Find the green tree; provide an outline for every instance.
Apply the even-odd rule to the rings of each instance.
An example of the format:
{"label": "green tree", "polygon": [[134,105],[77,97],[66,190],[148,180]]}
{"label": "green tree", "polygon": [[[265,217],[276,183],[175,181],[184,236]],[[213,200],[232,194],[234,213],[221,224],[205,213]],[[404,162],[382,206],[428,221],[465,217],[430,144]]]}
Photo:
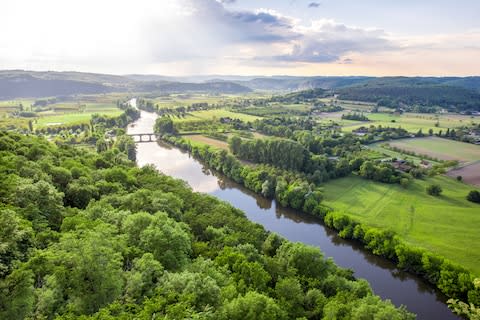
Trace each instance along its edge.
{"label": "green tree", "polygon": [[33,273],[29,270],[21,268],[15,270],[5,278],[0,279],[0,319],[18,320],[25,319],[29,315],[33,308],[34,300]]}
{"label": "green tree", "polygon": [[480,203],[480,192],[477,190],[472,190],[468,193],[467,198],[467,200],[476,203]]}
{"label": "green tree", "polygon": [[122,135],[118,136],[115,142],[114,147],[118,148],[120,151],[126,154],[129,160],[135,161],[136,159],[136,146],[135,142],[132,137],[125,135]]}
{"label": "green tree", "polygon": [[128,236],[128,241],[130,245],[134,245],[144,252],[151,252],[156,259],[168,270],[175,270],[184,267],[188,261],[188,257],[191,251],[191,242],[187,226],[168,217],[167,213],[159,212],[154,215],[146,213],[139,213],[128,216],[123,223],[123,230]]}
{"label": "green tree", "polygon": [[319,249],[305,245],[301,243],[284,242],[277,251],[277,256],[286,268],[294,268],[299,275],[314,278],[322,278],[326,276],[331,268],[331,262],[327,261]]}
{"label": "green tree", "polygon": [[0,278],[8,274],[11,270],[13,262],[17,260],[24,261],[27,256],[29,247],[30,247],[33,241],[33,231],[31,227],[31,223],[19,217],[14,211],[6,209],[0,209]]}
{"label": "green tree", "polygon": [[275,288],[275,293],[281,305],[288,311],[290,319],[296,319],[302,317],[304,314],[304,310],[303,305],[305,297],[300,282],[295,278],[286,278],[277,282]]}
{"label": "green tree", "polygon": [[431,184],[433,185],[429,185],[426,189],[426,192],[430,195],[435,196],[439,196],[442,192],[443,191],[440,185],[435,184]]}
{"label": "green tree", "polygon": [[157,119],[155,123],[154,130],[157,134],[158,133],[162,135],[167,134],[176,134],[176,130],[173,123],[172,119],[166,116],[162,116]]}
{"label": "green tree", "polygon": [[156,287],[163,273],[163,267],[154,257],[151,253],[145,253],[142,257],[134,260],[132,269],[126,274],[126,286],[125,291],[127,296],[134,299],[139,303],[145,297],[149,297],[153,295]]}
{"label": "green tree", "polygon": [[243,296],[234,299],[225,305],[221,313],[220,319],[231,320],[262,320],[279,319],[277,320],[287,319],[287,313],[278,306],[273,299],[262,294],[250,291]]}
{"label": "green tree", "polygon": [[54,268],[46,278],[46,284],[40,289],[39,300],[40,311],[45,313],[44,316],[49,317],[59,310],[66,308],[76,315],[85,314],[92,314],[113,301],[120,296],[123,284],[122,271],[122,257],[118,250],[119,243],[112,236],[110,229],[105,226],[101,225],[94,230],[83,230],[79,232],[63,234],[59,244],[51,248],[50,262]]}
{"label": "green tree", "polygon": [[17,187],[15,200],[17,206],[19,206],[25,217],[32,222],[35,229],[40,229],[49,226],[56,229],[59,228],[62,220],[63,200],[64,193],[59,192],[49,183],[45,181],[40,181],[33,183],[29,180],[23,180]]}

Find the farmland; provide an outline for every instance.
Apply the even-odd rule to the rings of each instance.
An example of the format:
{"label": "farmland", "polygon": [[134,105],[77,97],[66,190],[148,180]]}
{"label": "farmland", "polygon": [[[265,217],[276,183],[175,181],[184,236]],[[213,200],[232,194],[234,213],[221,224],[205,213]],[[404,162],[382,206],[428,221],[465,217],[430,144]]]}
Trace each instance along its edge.
{"label": "farmland", "polygon": [[184,138],[194,143],[205,144],[210,145],[214,147],[226,150],[228,150],[228,143],[224,141],[219,140],[204,136],[205,135],[185,135]]}
{"label": "farmland", "polygon": [[480,161],[476,161],[476,162],[450,170],[447,174],[449,176],[453,178],[455,178],[459,176],[461,176],[464,182],[470,184],[480,187]]}
{"label": "farmland", "polygon": [[389,143],[392,146],[405,150],[412,151],[418,154],[426,155],[443,160],[457,160],[464,163],[475,161],[480,159],[480,146],[436,137],[427,137],[423,138],[417,138],[396,140]]}
{"label": "farmland", "polygon": [[67,125],[81,123],[88,123],[92,115],[97,113],[108,116],[117,116],[121,114],[121,110],[117,108],[115,104],[93,103],[80,104],[69,103],[65,104],[57,104],[53,105],[52,109],[48,111],[39,113],[39,116],[35,123],[35,127],[40,128],[57,125]]}
{"label": "farmland", "polygon": [[386,127],[393,127],[397,128],[400,127],[410,132],[415,133],[421,129],[423,133],[427,133],[431,129],[435,134],[441,131],[444,133],[449,129],[455,128],[471,124],[472,122],[476,123],[480,122],[478,118],[468,116],[444,114],[437,115],[409,113],[401,114],[373,113],[367,113],[366,116],[372,121],[365,123],[360,123],[357,125],[344,127],[344,131],[351,131],[363,126],[368,126],[372,125]]}
{"label": "farmland", "polygon": [[246,114],[233,112],[223,109],[213,109],[215,110],[196,111],[188,113],[185,117],[177,117],[173,118],[175,122],[184,122],[204,120],[217,120],[223,117],[229,117],[233,119],[239,119],[246,122],[251,122],[256,120],[260,118],[260,117]]}
{"label": "farmland", "polygon": [[[345,178],[337,179],[324,184],[325,203],[335,209],[344,212],[354,218],[369,225],[394,230],[405,240],[413,245],[423,247],[460,263],[480,276],[480,234],[477,229],[480,224],[479,205],[468,202],[465,198],[471,187],[444,176],[439,176],[425,180],[415,180],[413,184],[406,189],[396,185],[378,183],[352,176]],[[426,186],[431,183],[439,184],[445,192],[439,197],[429,196],[425,191]]]}

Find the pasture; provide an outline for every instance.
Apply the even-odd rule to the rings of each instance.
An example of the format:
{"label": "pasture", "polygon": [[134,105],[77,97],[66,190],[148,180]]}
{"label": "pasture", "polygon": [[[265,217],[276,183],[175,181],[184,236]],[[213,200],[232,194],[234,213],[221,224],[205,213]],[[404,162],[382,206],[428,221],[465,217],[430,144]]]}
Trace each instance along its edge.
{"label": "pasture", "polygon": [[412,151],[420,155],[421,154],[426,155],[443,160],[457,160],[464,163],[480,160],[480,146],[472,144],[451,140],[435,137],[425,137],[423,138],[402,139],[389,142],[390,145],[405,150]]}
{"label": "pasture", "polygon": [[[324,203],[338,211],[344,212],[353,218],[363,223],[383,229],[391,229],[410,244],[428,249],[464,266],[476,274],[480,276],[480,235],[478,231],[480,227],[480,205],[467,201],[465,197],[474,188],[445,176],[439,176],[422,180],[415,180],[406,190],[399,185],[385,184],[366,180],[356,176],[344,177],[323,184],[325,198]],[[444,189],[442,195],[438,197],[429,196],[425,191],[426,186],[433,183],[438,184]]]}
{"label": "pasture", "polygon": [[[391,145],[391,142],[385,143],[387,142],[378,142],[367,146],[369,151],[370,150],[375,151],[375,155],[379,155],[381,156],[371,157],[369,158],[374,159],[381,159],[386,157],[390,157],[400,159],[409,160],[407,161],[412,161],[417,164],[421,163],[422,157],[423,156],[419,155],[415,156],[406,154],[388,149],[389,148],[386,148],[385,144],[387,144]],[[429,159],[428,161],[434,164],[440,163]]]}
{"label": "pasture", "polygon": [[366,113],[365,115],[372,121],[354,126],[348,126],[343,129],[345,131],[351,131],[363,125],[369,126],[371,125],[396,128],[400,127],[410,132],[415,133],[421,130],[426,135],[431,128],[435,134],[441,131],[444,133],[450,128],[451,129],[480,122],[480,118],[463,115],[457,115],[443,114],[439,115],[433,114],[428,114],[406,113],[402,114],[376,113]]}
{"label": "pasture", "polygon": [[205,120],[218,120],[223,117],[229,117],[233,119],[239,119],[246,122],[252,122],[261,118],[259,117],[246,114],[229,111],[225,109],[211,109],[213,110],[196,111],[188,113],[185,117],[171,117],[176,122],[183,122]]}
{"label": "pasture", "polygon": [[201,144],[205,144],[218,148],[226,150],[228,150],[228,143],[224,141],[219,140],[204,136],[205,135],[185,135],[182,137],[192,142]]}
{"label": "pasture", "polygon": [[116,105],[112,103],[90,103],[68,102],[66,103],[50,104],[51,110],[38,113],[39,116],[34,123],[36,128],[40,128],[59,125],[68,125],[84,123],[89,123],[92,115],[97,113],[103,115],[109,116],[111,117],[120,115],[122,111],[116,107]]}
{"label": "pasture", "polygon": [[159,109],[166,108],[173,108],[183,106],[185,107],[193,104],[200,103],[217,104],[229,101],[233,99],[233,97],[225,95],[217,96],[218,95],[198,94],[189,94],[172,94],[156,97],[152,99],[146,99],[151,101],[154,105],[158,105]]}

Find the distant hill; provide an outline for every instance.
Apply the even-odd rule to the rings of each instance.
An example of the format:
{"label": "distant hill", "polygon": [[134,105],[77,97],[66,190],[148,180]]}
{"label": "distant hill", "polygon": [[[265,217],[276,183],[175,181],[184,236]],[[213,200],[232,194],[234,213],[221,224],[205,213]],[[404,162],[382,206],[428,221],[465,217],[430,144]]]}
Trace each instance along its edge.
{"label": "distant hill", "polygon": [[35,78],[29,75],[18,76],[4,77],[0,78],[0,99],[9,99],[21,97],[32,97],[36,98],[41,97],[73,95],[76,94],[95,94],[113,91],[113,88],[105,86],[101,84],[81,81],[68,80],[46,79]]}
{"label": "distant hill", "polygon": [[[313,77],[279,76],[260,77],[225,75],[174,77],[158,75],[128,75],[124,76],[81,72],[38,72],[18,70],[0,71],[0,99],[27,97],[37,98],[55,96],[66,96],[80,94],[93,94],[113,92],[144,92],[164,94],[169,93],[192,92],[237,94],[250,92],[254,90],[284,93],[316,89],[322,89],[337,93],[341,99],[367,101],[394,108],[403,105],[439,106],[453,110],[480,110],[480,77],[371,77],[353,76],[339,77],[319,76]],[[312,91],[316,94],[325,95],[323,91]],[[303,99],[300,95],[290,99]]]}
{"label": "distant hill", "polygon": [[[136,80],[130,77],[113,75],[75,72],[38,72],[18,70],[8,70],[4,71],[0,71],[0,99],[8,99],[24,97],[35,98],[58,96],[64,96],[82,94],[95,94],[113,92],[153,92],[164,93],[187,92],[224,93],[234,94],[235,93],[245,93],[253,90],[234,82],[221,81],[219,82],[197,83],[177,82],[167,81],[168,77],[154,76],[143,76],[145,80]],[[137,78],[142,78],[142,76],[137,76]]]}
{"label": "distant hill", "polygon": [[145,92],[171,93],[192,92],[226,93],[232,94],[241,93],[247,93],[252,91],[252,89],[233,82],[218,82],[196,83],[167,82],[145,82],[136,84],[136,91]]}
{"label": "distant hill", "polygon": [[366,77],[299,77],[280,76],[276,77],[260,77],[246,81],[238,81],[236,82],[256,90],[273,91],[297,91],[317,88],[328,89],[332,89],[351,85],[367,81],[372,78]]}
{"label": "distant hill", "polygon": [[425,78],[415,77],[411,78],[405,77],[387,77],[371,79],[363,83],[337,89],[340,99],[373,102],[377,103],[382,106],[394,108],[404,105],[411,106],[417,105],[427,107],[441,107],[453,111],[480,110],[480,91],[477,89],[480,84],[480,77],[460,78]]}

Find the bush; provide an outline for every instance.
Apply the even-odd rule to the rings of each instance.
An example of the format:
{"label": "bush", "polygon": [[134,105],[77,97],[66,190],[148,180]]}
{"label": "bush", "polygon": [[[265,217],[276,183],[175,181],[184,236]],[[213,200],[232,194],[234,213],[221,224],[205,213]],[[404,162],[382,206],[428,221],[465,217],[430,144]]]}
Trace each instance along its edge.
{"label": "bush", "polygon": [[480,203],[480,192],[476,190],[473,190],[469,192],[467,196],[467,200],[476,203]]}
{"label": "bush", "polygon": [[442,192],[443,191],[441,187],[439,185],[433,184],[435,185],[429,185],[426,189],[427,193],[430,195],[435,196],[439,196]]}

